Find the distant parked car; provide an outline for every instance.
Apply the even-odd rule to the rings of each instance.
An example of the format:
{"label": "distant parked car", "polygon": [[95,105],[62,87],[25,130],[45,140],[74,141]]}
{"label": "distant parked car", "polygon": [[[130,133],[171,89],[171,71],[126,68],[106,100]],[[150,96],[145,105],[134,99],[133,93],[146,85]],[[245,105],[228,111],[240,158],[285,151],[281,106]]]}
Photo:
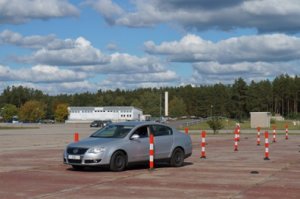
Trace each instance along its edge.
{"label": "distant parked car", "polygon": [[104,123],[100,120],[94,120],[90,125],[90,127],[103,127],[104,125]]}
{"label": "distant parked car", "polygon": [[103,120],[102,123],[103,121],[103,126],[106,126],[112,123],[112,121],[110,120]]}
{"label": "distant parked car", "polygon": [[98,130],[89,137],[80,141],[69,144],[66,148],[63,155],[65,164],[72,165],[73,169],[80,170],[84,168],[84,167],[108,165],[111,171],[120,171],[125,170],[129,163],[149,161],[149,132],[153,133],[155,139],[154,148],[155,153],[154,156],[155,161],[167,161],[171,166],[178,167],[182,166],[185,158],[189,157],[192,153],[192,144],[190,136],[180,132],[175,129],[163,124],[152,122],[135,122],[114,123]]}
{"label": "distant parked car", "polygon": [[112,121],[110,120],[94,120],[90,125],[90,127],[100,127],[101,128],[107,126],[107,125],[112,123]]}
{"label": "distant parked car", "polygon": [[47,124],[54,124],[55,122],[55,120],[49,119],[43,119],[45,120],[40,120],[40,123]]}
{"label": "distant parked car", "polygon": [[18,116],[13,116],[11,123],[15,124],[19,123],[19,121]]}

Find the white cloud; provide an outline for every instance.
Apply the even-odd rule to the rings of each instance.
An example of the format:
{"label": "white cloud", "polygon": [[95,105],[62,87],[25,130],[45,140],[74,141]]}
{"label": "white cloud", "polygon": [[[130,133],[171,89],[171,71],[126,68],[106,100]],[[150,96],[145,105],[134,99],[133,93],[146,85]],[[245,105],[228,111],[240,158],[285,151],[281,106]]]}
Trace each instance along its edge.
{"label": "white cloud", "polygon": [[33,19],[47,19],[60,17],[73,16],[79,16],[79,10],[73,5],[66,0],[52,0],[48,1],[40,0],[0,0],[0,24],[7,23],[17,24],[26,22]]}
{"label": "white cloud", "polygon": [[242,77],[247,81],[256,80],[271,79],[282,74],[287,72],[291,75],[295,75],[300,74],[300,70],[299,66],[300,60],[300,38],[293,36],[282,34],[272,34],[236,37],[216,42],[207,41],[195,35],[190,34],[177,41],[163,42],[157,46],[152,40],[145,43],[145,48],[148,53],[165,56],[170,60],[174,62],[182,62],[191,63],[193,68],[193,73],[192,77],[183,81],[183,83],[201,84],[228,83],[233,83],[235,78]]}
{"label": "white cloud", "polygon": [[152,73],[166,71],[165,64],[167,63],[162,63],[159,59],[152,56],[140,57],[124,53],[114,53],[110,55],[110,62],[109,62],[105,64],[98,65],[84,66],[80,68],[80,70],[88,72],[95,72],[103,74],[115,74],[119,73],[123,74],[148,73]]}
{"label": "white cloud", "polygon": [[201,38],[197,36],[192,34],[185,35],[180,41],[164,42],[158,46],[152,41],[148,41],[144,43],[147,52],[155,54],[168,54],[195,53],[202,52],[206,51],[206,48],[210,48],[213,44],[212,42],[204,40]]}
{"label": "white cloud", "polygon": [[180,79],[174,71],[167,70],[167,71],[155,73],[147,73],[141,74],[143,73],[129,75],[125,74],[113,75],[108,77],[107,80],[107,81],[112,82],[120,82],[128,84],[146,83],[163,82],[172,82],[177,81]]}
{"label": "white cloud", "polygon": [[[103,73],[116,73],[120,72],[127,73],[150,72],[155,72],[165,70],[164,65],[159,59],[152,56],[140,57],[124,53],[114,53],[110,55],[105,55],[98,49],[93,47],[90,41],[82,37],[78,37],[76,40],[70,39],[61,40],[52,35],[42,36],[38,35],[30,36],[22,36],[21,34],[7,30],[0,33],[0,44],[10,44],[26,48],[37,49],[31,56],[25,56],[16,58],[17,61],[38,64],[69,66],[83,66],[80,70],[87,71],[95,71]],[[116,45],[112,44],[109,48],[118,48]]]}
{"label": "white cloud", "polygon": [[271,34],[265,35],[245,36],[227,39],[214,43],[204,40],[198,36],[189,34],[184,37],[179,41],[165,42],[159,45],[155,45],[153,41],[149,41],[145,43],[145,48],[148,53],[167,55],[171,61],[186,62],[204,62],[215,61],[221,63],[253,62],[263,61],[264,62],[289,61],[298,60],[300,57],[300,38],[283,34]]}
{"label": "white cloud", "polygon": [[104,17],[106,21],[110,24],[114,23],[114,18],[116,18],[116,16],[119,16],[123,14],[124,12],[122,8],[112,1],[110,0],[87,0],[82,4],[88,5],[92,7],[100,13]]}
{"label": "white cloud", "polygon": [[13,69],[9,67],[0,65],[0,77],[1,81],[27,82],[36,83],[46,83],[67,82],[75,82],[81,80],[83,80],[89,77],[89,75],[83,72],[76,72],[71,70],[63,69],[59,69],[59,68],[55,66],[37,65],[29,69],[28,68],[14,69]]}
{"label": "white cloud", "polygon": [[86,80],[82,80],[84,81],[70,82],[66,82],[59,84],[59,91],[56,87],[56,91],[57,89],[59,93],[74,93],[75,90],[77,92],[75,93],[80,93],[90,91],[90,92],[94,92],[98,90],[99,89],[98,84],[92,83]]}
{"label": "white cloud", "polygon": [[[75,39],[68,39],[62,40],[53,35],[39,36],[41,35],[25,36],[12,31],[6,30],[0,33],[0,44],[8,44],[30,49],[35,50],[31,55],[15,58],[16,61],[34,64],[31,68],[24,68],[15,69],[5,66],[0,66],[0,76],[1,80],[10,82],[14,84],[21,82],[27,85],[35,84],[35,88],[41,88],[47,92],[52,93],[64,93],[90,91],[95,91],[98,89],[114,89],[119,87],[126,89],[147,86],[165,86],[173,84],[180,81],[180,79],[175,72],[167,69],[168,62],[162,62],[159,58],[152,56],[138,56],[122,53],[103,54],[99,49],[93,47],[90,41],[82,37]],[[67,69],[63,66],[73,66]],[[97,83],[92,82],[97,79]]]}
{"label": "white cloud", "polygon": [[203,62],[201,63],[197,63],[193,64],[193,68],[199,73],[203,75],[218,75],[222,76],[227,75],[232,76],[237,75],[241,75],[245,76],[249,75],[253,76],[257,75],[262,76],[268,77],[267,76],[276,74],[276,73],[280,72],[279,67],[278,65],[264,62],[254,62],[256,63],[248,62],[242,62],[234,64],[221,64],[217,62]]}
{"label": "white cloud", "polygon": [[260,62],[243,62],[232,64],[220,64],[216,62],[207,62],[197,63],[193,64],[193,70],[194,70],[191,82],[199,84],[212,84],[221,82],[231,84],[236,78],[242,77],[245,81],[249,82],[253,80],[258,81],[260,80],[271,79],[284,73],[288,71],[290,75],[300,74],[300,69],[298,66],[300,62],[296,61],[294,62],[283,63],[279,62],[272,63]]}
{"label": "white cloud", "polygon": [[[238,28],[255,28],[260,32],[298,32],[300,29],[300,2],[297,0],[247,0],[197,0],[180,0],[164,1],[158,0],[136,1],[132,1],[134,8],[127,12],[117,4],[111,0],[99,1],[89,1],[95,2],[89,4],[102,14],[109,23],[123,26],[136,27],[140,27],[151,26],[162,23],[172,23],[177,24],[187,29],[195,28],[199,30],[212,29],[219,29],[226,30]],[[107,13],[107,8],[112,7],[112,12]]]}
{"label": "white cloud", "polygon": [[99,83],[100,88],[104,89],[117,89],[115,88],[124,89],[134,89],[138,87],[140,88],[147,87],[152,87],[150,88],[159,87],[172,86],[180,84],[181,79],[180,78],[175,72],[170,70],[159,72],[145,73],[129,74],[131,75],[125,74],[116,74],[108,75],[103,81]]}
{"label": "white cloud", "polygon": [[[16,61],[37,64],[68,66],[84,66],[84,71],[94,70],[104,72],[116,71],[117,72],[122,71],[126,67],[130,67],[130,71],[135,69],[140,70],[139,68],[145,68],[146,62],[150,62],[148,58],[140,58],[126,54],[113,54],[112,56],[103,54],[99,49],[95,48],[90,44],[92,43],[81,36],[74,40],[69,38],[64,40],[58,38],[54,35],[50,35],[42,36],[38,35],[28,36],[24,36],[18,33],[9,30],[5,30],[0,33],[0,44],[8,44],[18,46],[24,48],[28,48],[36,50],[32,55],[14,58]],[[114,63],[110,65],[110,59],[112,58]],[[112,48],[118,48],[115,44]],[[101,64],[98,66],[93,66],[97,64]],[[133,67],[129,65],[133,63]],[[104,65],[106,66],[99,66]]]}
{"label": "white cloud", "polygon": [[109,43],[108,45],[107,43],[106,49],[110,51],[118,51],[119,49],[118,45],[114,43]]}
{"label": "white cloud", "polygon": [[125,73],[149,73],[161,71],[164,71],[165,69],[161,62],[157,58],[151,57],[139,57],[132,55],[131,55],[124,53],[115,53],[111,55],[111,61],[108,66],[109,66],[109,71],[110,73],[123,71]]}
{"label": "white cloud", "polygon": [[82,37],[79,37],[74,41],[67,40],[70,45],[65,48],[59,48],[61,49],[53,48],[50,49],[44,48],[38,50],[30,56],[18,58],[17,60],[21,62],[34,63],[45,64],[50,65],[71,66],[92,65],[99,64],[103,64],[109,62],[109,56],[104,55],[100,50],[93,47],[89,41]]}
{"label": "white cloud", "polygon": [[13,79],[11,76],[10,72],[11,72],[9,67],[4,66],[0,65],[0,80],[4,82],[9,80]]}
{"label": "white cloud", "polygon": [[51,50],[60,49],[71,48],[73,47],[75,42],[73,40],[69,39],[63,40],[59,39],[54,35],[48,35],[44,36],[36,35],[28,36],[24,36],[19,33],[8,30],[5,30],[0,33],[0,44],[8,44],[13,45],[24,48],[36,49],[40,49],[43,48]]}

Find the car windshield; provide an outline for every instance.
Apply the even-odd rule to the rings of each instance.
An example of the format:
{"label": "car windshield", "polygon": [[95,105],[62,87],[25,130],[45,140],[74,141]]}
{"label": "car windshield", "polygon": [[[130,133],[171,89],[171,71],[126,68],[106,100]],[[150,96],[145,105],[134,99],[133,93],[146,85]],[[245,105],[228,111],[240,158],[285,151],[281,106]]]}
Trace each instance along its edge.
{"label": "car windshield", "polygon": [[101,129],[92,134],[91,137],[104,138],[124,138],[130,131],[134,126],[124,125],[110,125],[103,128]]}

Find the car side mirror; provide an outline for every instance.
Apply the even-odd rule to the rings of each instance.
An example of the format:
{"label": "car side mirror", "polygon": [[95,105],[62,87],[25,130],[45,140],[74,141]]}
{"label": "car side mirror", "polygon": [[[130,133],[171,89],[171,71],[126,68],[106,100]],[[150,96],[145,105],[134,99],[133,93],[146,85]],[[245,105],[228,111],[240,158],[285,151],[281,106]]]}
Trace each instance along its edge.
{"label": "car side mirror", "polygon": [[137,140],[141,137],[137,134],[135,134],[131,136],[131,140]]}

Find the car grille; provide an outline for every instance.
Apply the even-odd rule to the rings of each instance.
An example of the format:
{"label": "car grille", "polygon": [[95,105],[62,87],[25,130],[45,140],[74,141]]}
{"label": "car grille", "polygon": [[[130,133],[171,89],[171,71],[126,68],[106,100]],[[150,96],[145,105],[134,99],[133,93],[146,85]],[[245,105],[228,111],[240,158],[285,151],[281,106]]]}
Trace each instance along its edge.
{"label": "car grille", "polygon": [[77,164],[81,164],[81,160],[78,160],[68,159],[68,162],[72,164],[73,163]]}
{"label": "car grille", "polygon": [[88,149],[89,148],[81,148],[73,147],[69,147],[68,149],[67,147],[67,152],[68,154],[77,155],[81,155],[85,153]]}

